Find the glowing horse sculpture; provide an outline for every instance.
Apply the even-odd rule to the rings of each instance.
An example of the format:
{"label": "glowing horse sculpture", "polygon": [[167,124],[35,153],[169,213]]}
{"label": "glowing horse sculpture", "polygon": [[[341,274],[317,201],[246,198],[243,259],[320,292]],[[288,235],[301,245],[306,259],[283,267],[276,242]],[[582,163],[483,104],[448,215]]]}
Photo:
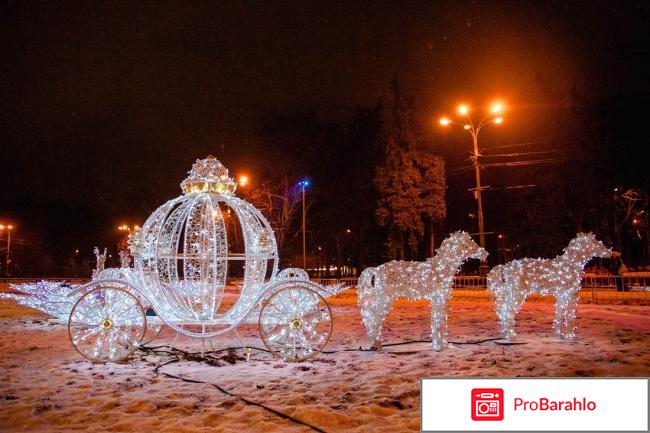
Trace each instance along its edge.
{"label": "glowing horse sculpture", "polygon": [[556,336],[565,339],[575,338],[574,322],[583,269],[587,262],[594,257],[610,258],[611,251],[591,233],[578,233],[564,250],[563,254],[553,259],[535,259],[525,258],[494,267],[487,276],[488,291],[495,302],[496,313],[499,319],[501,336],[509,341],[515,340],[515,317],[529,294],[536,293],[544,295],[552,294],[556,299],[554,326]]}
{"label": "glowing horse sculpture", "polygon": [[463,262],[470,258],[485,260],[488,253],[474,242],[467,232],[457,231],[444,240],[434,256],[423,262],[392,261],[373,268],[365,268],[360,277],[358,287],[358,300],[363,321],[374,347],[381,348],[381,331],[383,321],[389,312],[394,301],[401,296],[411,300],[430,299],[432,307],[432,350],[441,350],[447,346],[447,305],[452,292],[453,279]]}
{"label": "glowing horse sculpture", "polygon": [[105,262],[107,254],[107,248],[104,248],[104,252],[100,254],[100,250],[98,247],[94,247],[94,253],[96,257],[96,267],[91,274],[93,279],[97,278],[102,272],[105,268]]}

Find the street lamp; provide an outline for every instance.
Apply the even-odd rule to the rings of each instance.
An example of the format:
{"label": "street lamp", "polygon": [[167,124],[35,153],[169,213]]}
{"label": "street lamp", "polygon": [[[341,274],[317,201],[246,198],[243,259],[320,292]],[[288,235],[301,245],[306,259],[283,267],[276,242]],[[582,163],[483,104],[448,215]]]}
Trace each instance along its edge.
{"label": "street lamp", "polygon": [[302,235],[303,257],[303,269],[307,271],[306,258],[306,211],[305,196],[305,192],[306,188],[310,186],[310,181],[307,179],[302,179],[298,184],[302,190]]}
{"label": "street lamp", "polygon": [[5,230],[6,228],[7,232],[7,247],[6,258],[5,273],[8,278],[10,275],[10,268],[11,258],[10,254],[11,242],[11,232],[14,228],[14,226],[10,224],[6,225],[4,224],[0,224],[0,232]]}
{"label": "street lamp", "polygon": [[[482,196],[482,189],[480,175],[480,168],[478,138],[480,132],[482,128],[490,124],[501,124],[504,120],[501,115],[505,109],[504,103],[499,102],[494,102],[490,107],[488,113],[476,125],[472,120],[470,114],[470,107],[466,104],[462,104],[457,107],[458,113],[464,118],[462,122],[454,121],[447,117],[443,117],[439,120],[440,126],[458,125],[471,134],[473,142],[473,164],[475,169],[476,185],[476,189],[475,196],[477,200],[478,212],[479,236],[479,242],[481,247],[485,248],[485,235]],[[480,271],[482,275],[486,274],[488,268],[486,262],[481,262],[481,266]]]}
{"label": "street lamp", "polygon": [[118,230],[123,232],[127,232],[129,234],[134,231],[136,231],[140,229],[140,227],[139,225],[135,225],[131,226],[126,224],[121,224],[123,225],[118,226]]}
{"label": "street lamp", "polygon": [[238,183],[240,187],[245,187],[248,185],[249,181],[249,179],[247,175],[240,175],[238,179]]}

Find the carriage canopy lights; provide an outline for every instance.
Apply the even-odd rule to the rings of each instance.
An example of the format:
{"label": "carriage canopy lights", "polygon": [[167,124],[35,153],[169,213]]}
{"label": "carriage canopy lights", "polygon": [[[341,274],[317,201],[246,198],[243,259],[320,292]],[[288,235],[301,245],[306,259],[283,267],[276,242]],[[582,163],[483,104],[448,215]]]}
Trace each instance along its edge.
{"label": "carriage canopy lights", "polygon": [[218,160],[214,156],[210,155],[206,158],[195,162],[192,167],[187,178],[181,184],[181,188],[185,195],[204,193],[213,193],[225,195],[233,195],[238,184],[228,175],[228,169]]}

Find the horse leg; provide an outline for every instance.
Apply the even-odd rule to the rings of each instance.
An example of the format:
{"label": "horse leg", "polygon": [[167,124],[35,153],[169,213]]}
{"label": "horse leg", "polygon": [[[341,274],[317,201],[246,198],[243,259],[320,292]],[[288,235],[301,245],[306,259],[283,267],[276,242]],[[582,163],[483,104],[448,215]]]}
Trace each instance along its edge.
{"label": "horse leg", "polygon": [[446,348],[448,344],[447,339],[448,314],[447,310],[448,302],[444,299],[439,299],[435,297],[431,300],[432,312],[432,322],[431,326],[432,334],[432,349],[436,351],[440,351]]}
{"label": "horse leg", "polygon": [[556,337],[567,340],[572,340],[575,336],[575,332],[576,330],[574,324],[577,306],[577,291],[575,294],[571,293],[564,293],[556,296],[556,309],[554,323],[555,333]]}
{"label": "horse leg", "polygon": [[362,308],[362,316],[363,322],[366,327],[368,335],[371,341],[373,349],[380,350],[382,346],[382,339],[381,335],[383,323],[390,309],[391,302],[386,299],[376,301],[370,308]]}
{"label": "horse leg", "polygon": [[518,309],[512,296],[505,295],[495,300],[495,305],[496,313],[499,319],[500,335],[502,338],[509,342],[516,340],[515,325],[515,317]]}

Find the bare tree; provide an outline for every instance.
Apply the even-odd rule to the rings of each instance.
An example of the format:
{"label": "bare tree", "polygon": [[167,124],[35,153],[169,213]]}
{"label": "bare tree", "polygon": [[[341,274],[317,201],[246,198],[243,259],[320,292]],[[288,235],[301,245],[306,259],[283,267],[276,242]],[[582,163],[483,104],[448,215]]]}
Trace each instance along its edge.
{"label": "bare tree", "polygon": [[615,197],[615,211],[614,226],[618,251],[622,251],[622,230],[630,221],[633,215],[635,215],[638,210],[638,206],[642,204],[642,195],[639,189],[629,189],[619,194],[617,190]]}
{"label": "bare tree", "polygon": [[[291,226],[294,221],[295,214],[300,204],[301,196],[299,190],[289,182],[289,179],[285,176],[278,186],[271,186],[268,184],[262,184],[251,192],[249,198],[252,204],[256,206],[268,219],[275,233],[278,249],[282,250],[289,239],[291,231]],[[297,232],[292,235],[297,235]]]}

